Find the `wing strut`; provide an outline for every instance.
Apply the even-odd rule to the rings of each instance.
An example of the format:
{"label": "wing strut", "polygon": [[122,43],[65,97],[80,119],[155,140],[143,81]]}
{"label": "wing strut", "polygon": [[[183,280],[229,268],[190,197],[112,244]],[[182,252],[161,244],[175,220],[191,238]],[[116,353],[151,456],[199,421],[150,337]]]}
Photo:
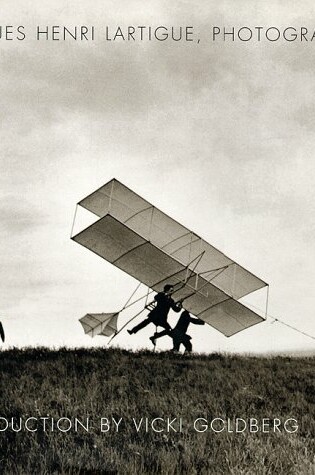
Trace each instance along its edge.
{"label": "wing strut", "polygon": [[180,302],[183,303],[183,301],[189,298],[194,295],[198,292],[208,284],[215,278],[223,272],[230,266],[228,265],[226,265],[226,266],[208,271],[201,273],[203,274],[212,272],[219,271],[217,274],[210,279],[205,282],[199,289],[196,289],[191,293],[186,296],[182,299],[180,299]]}

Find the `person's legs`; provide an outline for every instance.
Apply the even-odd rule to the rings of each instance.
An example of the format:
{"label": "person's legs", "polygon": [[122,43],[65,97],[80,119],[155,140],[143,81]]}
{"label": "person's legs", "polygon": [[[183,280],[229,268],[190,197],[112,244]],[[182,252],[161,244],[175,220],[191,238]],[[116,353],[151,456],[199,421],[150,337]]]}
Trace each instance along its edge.
{"label": "person's legs", "polygon": [[140,330],[144,328],[150,323],[153,321],[148,317],[147,318],[134,327],[130,330],[127,330],[130,335],[133,334],[137,333]]}
{"label": "person's legs", "polygon": [[171,336],[170,335],[170,330],[164,330],[160,332],[155,332],[154,334],[154,338],[157,339],[167,335]]}
{"label": "person's legs", "polygon": [[186,334],[184,340],[183,338],[183,343],[185,348],[185,352],[191,352],[192,350],[192,344],[190,340],[192,339],[187,335]]}
{"label": "person's legs", "polygon": [[156,345],[156,339],[160,338],[167,335],[171,337],[172,337],[172,329],[168,323],[169,322],[163,322],[158,325],[159,326],[163,326],[161,327],[166,328],[160,332],[155,332],[154,334],[150,339],[154,346]]}
{"label": "person's legs", "polygon": [[176,330],[173,330],[172,336],[173,340],[173,347],[172,351],[177,352],[178,352],[180,348],[180,344],[182,343],[181,334],[181,333]]}
{"label": "person's legs", "polygon": [[173,340],[173,347],[172,351],[174,352],[178,352],[180,347],[180,344],[182,344],[178,341]]}

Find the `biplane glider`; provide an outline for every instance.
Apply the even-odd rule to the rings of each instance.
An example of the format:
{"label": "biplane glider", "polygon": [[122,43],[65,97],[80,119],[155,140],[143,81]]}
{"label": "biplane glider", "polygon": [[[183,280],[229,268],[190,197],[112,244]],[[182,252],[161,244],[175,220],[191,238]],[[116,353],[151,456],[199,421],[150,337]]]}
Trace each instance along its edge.
{"label": "biplane glider", "polygon": [[[117,180],[113,179],[80,201],[77,205],[87,210],[97,217],[95,222],[70,238],[111,263],[133,277],[153,291],[161,292],[165,284],[171,283],[175,287],[176,300],[182,302],[183,308],[228,337],[263,321],[262,317],[239,301],[243,297],[268,285],[262,280],[241,266],[197,235],[161,211]],[[117,320],[119,312],[107,314],[89,314],[81,319],[84,331],[92,336],[99,334],[109,336],[122,330],[129,322],[117,331]]]}

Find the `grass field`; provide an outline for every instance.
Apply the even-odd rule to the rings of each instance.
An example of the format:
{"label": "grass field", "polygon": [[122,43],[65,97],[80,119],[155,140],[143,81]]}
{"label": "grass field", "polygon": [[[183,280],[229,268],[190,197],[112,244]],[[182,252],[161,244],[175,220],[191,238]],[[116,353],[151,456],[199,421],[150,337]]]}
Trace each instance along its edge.
{"label": "grass field", "polygon": [[0,444],[0,474],[155,474],[314,474],[315,392],[314,372],[315,358],[275,357],[271,358],[230,356],[217,354],[186,356],[145,351],[135,353],[112,349],[107,350],[65,349],[54,351],[43,348],[21,350],[13,349],[0,353],[1,378]]}

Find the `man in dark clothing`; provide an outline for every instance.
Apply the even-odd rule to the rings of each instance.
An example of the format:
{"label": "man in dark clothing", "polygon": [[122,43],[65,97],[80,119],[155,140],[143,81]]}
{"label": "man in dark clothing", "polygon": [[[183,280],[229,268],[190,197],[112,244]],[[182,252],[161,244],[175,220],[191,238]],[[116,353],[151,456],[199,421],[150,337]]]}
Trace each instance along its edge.
{"label": "man in dark clothing", "polygon": [[185,348],[185,351],[190,352],[192,351],[191,336],[186,333],[189,325],[191,323],[198,325],[203,325],[206,323],[198,318],[191,317],[188,311],[184,310],[181,315],[175,327],[172,332],[173,344],[173,351],[179,351],[180,345],[183,344]]}
{"label": "man in dark clothing", "polygon": [[183,344],[185,348],[185,351],[190,352],[192,351],[191,336],[186,333],[189,325],[191,323],[199,325],[204,325],[205,322],[197,318],[191,317],[188,311],[184,310],[181,315],[174,329],[170,333],[166,331],[159,332],[154,334],[150,339],[155,346],[156,339],[161,337],[167,335],[171,336],[173,340],[173,351],[179,351],[180,345]]}
{"label": "man in dark clothing", "polygon": [[164,328],[166,332],[166,334],[170,334],[172,329],[167,320],[168,313],[170,309],[174,310],[176,312],[180,312],[181,308],[181,302],[176,302],[170,297],[174,290],[173,286],[169,284],[164,286],[164,290],[155,295],[154,299],[156,302],[156,306],[151,310],[146,319],[141,322],[130,330],[128,330],[129,335],[136,333],[143,328],[152,323],[157,326],[160,326]]}

